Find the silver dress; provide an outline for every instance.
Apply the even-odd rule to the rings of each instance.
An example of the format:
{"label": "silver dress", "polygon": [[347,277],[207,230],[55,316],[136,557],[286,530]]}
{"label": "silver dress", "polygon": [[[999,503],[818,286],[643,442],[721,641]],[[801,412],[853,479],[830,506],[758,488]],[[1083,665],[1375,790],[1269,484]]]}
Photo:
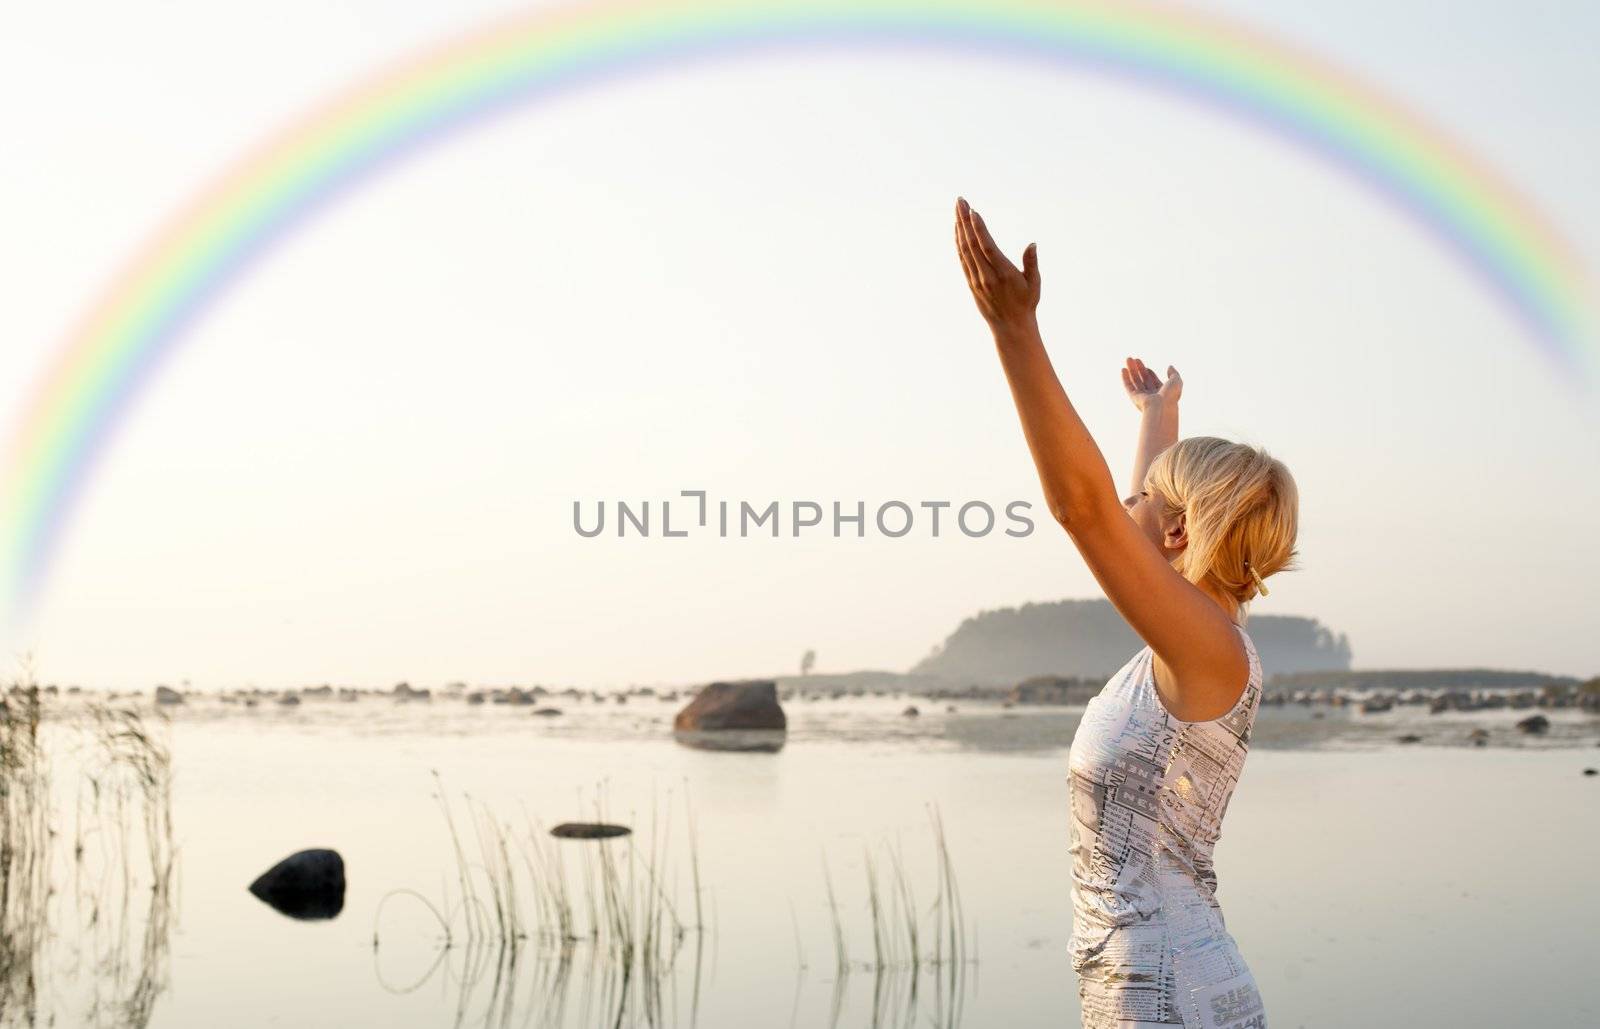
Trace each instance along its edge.
{"label": "silver dress", "polygon": [[1266,1017],[1258,988],[1226,926],[1217,900],[1212,855],[1226,809],[1242,770],[1261,693],[1261,668],[1252,640],[1239,626],[1249,658],[1249,682],[1232,710],[1211,722],[1185,722],[1167,713],[1155,689],[1152,650],[1140,650],[1089,703],[1072,742],[1069,762],[1074,925],[1070,947],[1086,1029],[1181,1025],[1190,1029],[1265,1029]]}

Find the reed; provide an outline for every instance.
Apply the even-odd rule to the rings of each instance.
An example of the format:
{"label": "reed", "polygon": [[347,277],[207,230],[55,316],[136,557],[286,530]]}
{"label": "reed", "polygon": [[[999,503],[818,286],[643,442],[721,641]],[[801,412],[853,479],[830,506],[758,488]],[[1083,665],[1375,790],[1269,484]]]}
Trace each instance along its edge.
{"label": "reed", "polygon": [[41,710],[39,689],[29,673],[22,683],[12,685],[0,699],[0,1016],[6,1024],[32,1024],[40,1005],[38,964],[48,936],[49,865],[50,857],[50,781],[48,764],[39,740]]}
{"label": "reed", "polygon": [[[455,946],[459,952],[460,1018],[480,1004],[486,1007],[485,1024],[508,1022],[525,969],[543,992],[535,1005],[553,1017],[562,1018],[579,947],[587,954],[580,1020],[588,1024],[590,1011],[609,1024],[623,1025],[630,1009],[648,1024],[662,1024],[669,1009],[664,991],[688,935],[705,936],[705,926],[685,924],[674,888],[674,819],[663,816],[660,805],[652,804],[646,832],[577,844],[582,859],[575,868],[566,856],[575,844],[553,838],[525,810],[521,832],[484,805],[464,796],[462,815],[440,785],[436,793],[455,860],[454,882],[437,905],[415,889],[393,890],[382,899],[374,923],[374,951],[382,947],[381,914],[392,898],[408,897],[424,904],[440,926],[443,952]],[[697,923],[702,891],[695,822],[686,801],[684,814]],[[595,821],[608,821],[603,789],[592,802]]]}
{"label": "reed", "polygon": [[[172,766],[168,724],[134,709],[92,704],[80,711],[47,711],[44,696],[25,660],[22,678],[0,693],[0,1027],[58,1025],[139,1027],[148,1024],[156,999],[166,987],[170,932],[173,926],[176,855],[171,809]],[[51,771],[60,759],[69,761],[78,780],[71,811],[57,811]],[[51,899],[69,882],[72,905]],[[71,848],[55,848],[70,819]]]}

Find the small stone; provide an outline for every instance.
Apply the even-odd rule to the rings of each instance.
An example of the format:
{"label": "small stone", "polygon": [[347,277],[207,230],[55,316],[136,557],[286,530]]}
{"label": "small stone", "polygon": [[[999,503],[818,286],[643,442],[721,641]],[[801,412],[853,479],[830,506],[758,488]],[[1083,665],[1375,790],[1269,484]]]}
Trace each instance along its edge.
{"label": "small stone", "polygon": [[549,830],[552,837],[567,839],[606,839],[629,835],[632,831],[629,827],[620,825],[603,823],[562,823]]}
{"label": "small stone", "polygon": [[1549,719],[1542,715],[1536,714],[1515,723],[1516,727],[1524,733],[1535,734],[1541,734],[1547,731],[1550,725]]}

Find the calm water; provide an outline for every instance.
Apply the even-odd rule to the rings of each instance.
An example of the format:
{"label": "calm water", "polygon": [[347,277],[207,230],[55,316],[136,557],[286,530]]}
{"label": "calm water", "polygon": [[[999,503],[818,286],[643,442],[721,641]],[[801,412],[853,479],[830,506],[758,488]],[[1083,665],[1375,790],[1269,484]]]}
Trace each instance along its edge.
{"label": "calm water", "polygon": [[[623,706],[557,701],[568,714],[545,720],[522,708],[366,700],[247,710],[200,700],[180,709],[171,723],[178,886],[168,954],[154,954],[152,1027],[277,1026],[646,1025],[635,982],[619,994],[613,964],[584,944],[563,967],[530,943],[509,962],[495,947],[439,947],[439,928],[420,902],[397,896],[384,909],[374,950],[375,913],[385,893],[411,888],[446,908],[458,869],[432,772],[466,820],[463,793],[516,828],[592,816],[597,796],[645,849],[652,810],[665,833],[664,891],[692,911],[683,800],[693,799],[707,932],[688,935],[658,985],[656,1024],[705,1027],[917,1025],[991,1027],[1076,1026],[1079,1012],[1066,944],[1071,930],[1065,752],[1079,713],[917,702],[920,719],[898,714],[908,701],[870,698],[789,704],[790,740],[779,754],[709,753],[678,746],[665,735],[674,705],[647,699]],[[1600,1023],[1600,886],[1600,778],[1580,774],[1600,762],[1600,718],[1559,710],[1549,738],[1529,741],[1511,728],[1528,711],[1432,716],[1413,708],[1374,716],[1266,708],[1216,856],[1223,912],[1262,988],[1272,1026],[1591,1026]],[[838,974],[822,861],[830,866],[852,961],[872,956],[864,853],[884,872],[896,847],[923,915],[935,894],[930,804],[940,810],[977,952],[952,983],[942,971]],[[332,922],[294,922],[257,901],[244,887],[281,856],[312,845],[338,848],[348,867],[346,907]],[[82,1024],[78,996],[98,973],[61,938],[45,972],[58,1025]],[[79,790],[68,761],[55,768],[58,794]],[[1493,733],[1490,747],[1459,745],[1480,725]],[[572,858],[600,844],[564,841]],[[1418,745],[1392,742],[1407,730],[1425,735]],[[469,853],[477,853],[469,819],[461,825]]]}

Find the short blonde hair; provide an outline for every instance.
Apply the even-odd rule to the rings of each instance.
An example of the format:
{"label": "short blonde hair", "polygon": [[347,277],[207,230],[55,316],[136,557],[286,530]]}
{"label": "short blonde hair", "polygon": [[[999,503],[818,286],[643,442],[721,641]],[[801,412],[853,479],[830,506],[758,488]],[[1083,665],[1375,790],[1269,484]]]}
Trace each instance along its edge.
{"label": "short blonde hair", "polygon": [[1263,579],[1291,567],[1298,555],[1295,549],[1298,514],[1298,489],[1286,466],[1263,449],[1214,437],[1191,437],[1173,444],[1154,459],[1144,480],[1146,488],[1161,495],[1168,518],[1184,513],[1188,543],[1173,565],[1191,583],[1215,582],[1241,602],[1252,600],[1257,591],[1251,568]]}

